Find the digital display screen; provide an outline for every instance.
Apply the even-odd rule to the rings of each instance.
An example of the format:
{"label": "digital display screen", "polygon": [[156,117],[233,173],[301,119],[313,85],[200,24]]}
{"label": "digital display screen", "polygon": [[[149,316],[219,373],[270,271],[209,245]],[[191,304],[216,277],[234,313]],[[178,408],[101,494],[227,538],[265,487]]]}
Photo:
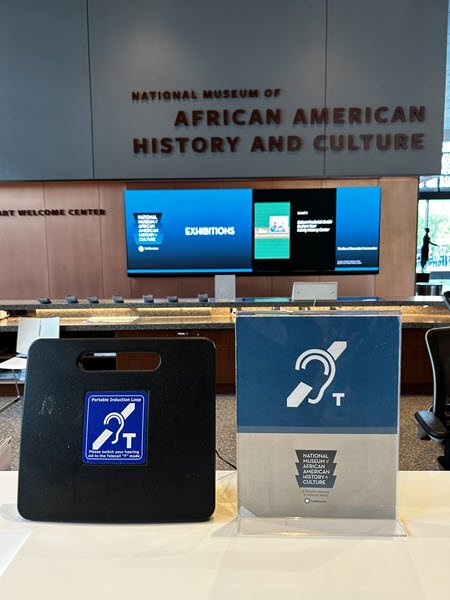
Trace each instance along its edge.
{"label": "digital display screen", "polygon": [[256,202],[254,212],[254,258],[258,260],[261,259],[290,259],[290,206],[289,202]]}
{"label": "digital display screen", "polygon": [[252,190],[240,190],[187,190],[131,191],[125,192],[125,213],[127,242],[128,274],[215,273],[251,273],[252,213]]}
{"label": "digital display screen", "polygon": [[379,234],[380,212],[380,188],[363,188],[365,192],[362,202],[357,188],[339,188],[335,191],[337,196],[336,231],[336,263],[335,270],[340,272],[351,271],[378,271],[379,259]]}
{"label": "digital display screen", "polygon": [[125,213],[128,271],[129,276],[156,274],[197,274],[234,273],[238,274],[341,273],[378,273],[380,211],[381,193],[378,187],[348,188],[275,190],[229,189],[180,190],[138,190],[125,192]]}

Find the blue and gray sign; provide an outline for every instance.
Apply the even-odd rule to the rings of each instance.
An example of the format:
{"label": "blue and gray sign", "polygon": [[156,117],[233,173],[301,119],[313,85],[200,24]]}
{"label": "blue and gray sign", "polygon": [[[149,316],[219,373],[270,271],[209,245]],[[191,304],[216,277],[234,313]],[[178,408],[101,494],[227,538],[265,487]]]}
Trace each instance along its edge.
{"label": "blue and gray sign", "polygon": [[334,312],[299,314],[273,312],[241,315],[237,319],[237,408],[239,503],[248,512],[261,516],[303,516],[389,518],[396,515],[396,479],[398,467],[398,419],[400,340],[400,315],[391,313],[350,312]]}
{"label": "blue and gray sign", "polygon": [[82,463],[91,464],[142,464],[146,463],[147,445],[147,429],[148,393],[143,391],[133,392],[91,392],[86,392],[83,431]]}

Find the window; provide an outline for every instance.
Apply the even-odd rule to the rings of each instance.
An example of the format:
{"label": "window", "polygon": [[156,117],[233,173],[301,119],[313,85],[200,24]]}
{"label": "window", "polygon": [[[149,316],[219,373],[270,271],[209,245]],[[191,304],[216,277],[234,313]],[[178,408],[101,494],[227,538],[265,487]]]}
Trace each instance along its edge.
{"label": "window", "polygon": [[[450,191],[450,10],[449,13],[447,43],[447,55],[446,78],[445,106],[444,119],[444,128],[442,154],[441,170],[441,174],[429,176],[425,176],[420,178],[419,188],[420,192],[438,192],[448,190]],[[419,227],[419,233],[421,231]],[[450,198],[450,193],[448,197]]]}
{"label": "window", "polygon": [[425,193],[421,193],[418,206],[417,252],[416,255],[416,272],[422,272],[421,257],[421,251],[425,232],[425,228],[429,228],[429,235],[431,242],[429,248],[429,256],[427,261],[423,270],[430,273],[441,274],[446,276],[450,271],[450,194],[446,194],[441,192],[441,193],[428,194],[428,197],[424,198]]}

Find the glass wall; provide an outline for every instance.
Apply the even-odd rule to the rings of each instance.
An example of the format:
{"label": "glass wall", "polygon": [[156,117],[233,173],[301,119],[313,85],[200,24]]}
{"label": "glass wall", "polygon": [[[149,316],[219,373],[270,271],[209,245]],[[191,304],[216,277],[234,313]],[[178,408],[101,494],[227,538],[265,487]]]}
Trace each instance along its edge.
{"label": "glass wall", "polygon": [[[416,268],[417,273],[428,273],[431,280],[441,279],[444,284],[450,280],[450,11],[447,44],[446,89],[444,123],[444,130],[442,152],[441,173],[433,176],[420,177],[419,188],[418,222],[417,239]],[[423,252],[425,228],[429,228],[429,240],[425,239],[425,247]]]}
{"label": "glass wall", "polygon": [[[418,220],[416,266],[416,272],[428,272],[435,277],[450,278],[450,194],[429,194],[434,197],[423,198],[424,192],[419,200],[418,211]],[[425,228],[429,228],[427,240]]]}
{"label": "glass wall", "polygon": [[446,82],[445,107],[443,129],[444,127],[442,154],[441,173],[436,175],[421,177],[419,187],[420,192],[427,192],[425,191],[436,192],[450,190],[450,13],[449,11],[447,41],[447,51]]}
{"label": "glass wall", "polygon": [[[443,141],[443,147],[441,167],[441,174],[439,175],[426,176],[420,177],[419,188],[420,192],[433,192],[450,191],[450,141]],[[450,129],[444,129],[444,135],[450,136]],[[450,95],[450,91],[447,87],[447,102]],[[448,195],[450,199],[450,194],[448,194]],[[448,125],[450,128],[450,123]]]}

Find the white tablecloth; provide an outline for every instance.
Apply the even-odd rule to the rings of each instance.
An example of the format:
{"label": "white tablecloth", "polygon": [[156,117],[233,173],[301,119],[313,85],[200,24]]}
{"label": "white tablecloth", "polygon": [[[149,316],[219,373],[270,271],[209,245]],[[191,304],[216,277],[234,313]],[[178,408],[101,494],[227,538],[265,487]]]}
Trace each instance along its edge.
{"label": "white tablecloth", "polygon": [[236,473],[222,471],[217,474],[218,490],[217,509],[212,520],[205,523],[165,525],[88,525],[27,522],[19,516],[16,506],[17,472],[0,472],[0,574],[0,598],[24,600],[144,599],[149,600],[226,599],[235,598],[279,600],[283,598],[380,600],[449,597],[450,517],[450,474],[443,472],[400,472],[399,515],[409,535],[405,538],[384,539],[236,536]]}

